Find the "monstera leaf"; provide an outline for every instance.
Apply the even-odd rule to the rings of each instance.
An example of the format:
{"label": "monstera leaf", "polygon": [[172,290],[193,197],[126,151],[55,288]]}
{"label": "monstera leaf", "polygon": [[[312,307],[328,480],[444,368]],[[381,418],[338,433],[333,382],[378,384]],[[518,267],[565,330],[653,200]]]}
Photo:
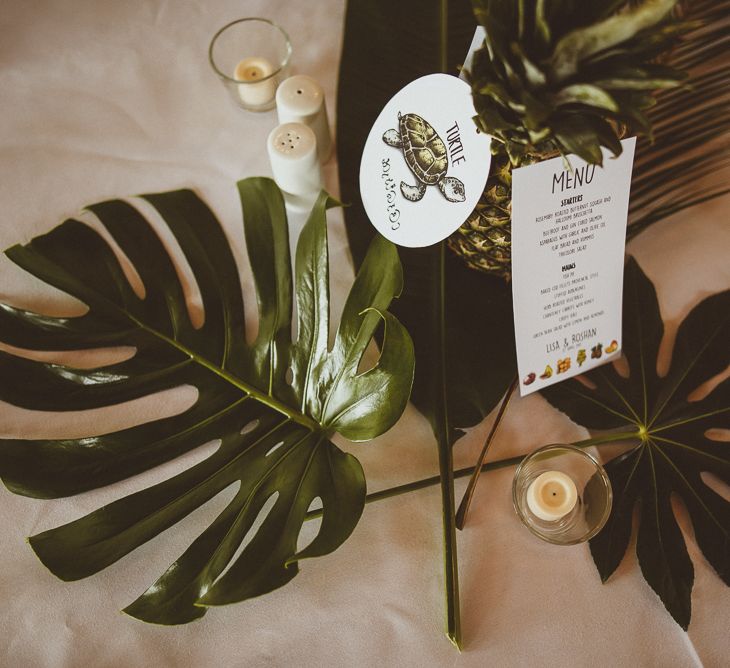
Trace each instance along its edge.
{"label": "monstera leaf", "polygon": [[730,379],[725,379],[703,396],[693,391],[726,370],[730,361],[730,290],[711,296],[694,308],[679,327],[668,374],[661,378],[656,371],[657,355],[664,331],[654,287],[632,258],[626,268],[623,317],[624,325],[623,351],[631,371],[626,379],[611,366],[603,366],[585,375],[593,390],[574,378],[543,391],[549,401],[577,422],[591,429],[614,429],[635,432],[637,441],[633,448],[610,461],[606,467],[613,485],[614,503],[607,525],[591,542],[591,552],[602,579],[607,580],[621,562],[629,543],[635,506],[640,507],[636,550],[642,573],[677,622],[686,630],[691,617],[691,593],[694,576],[693,566],[672,509],[671,496],[677,494],[687,507],[698,546],[724,582],[730,585],[730,504],[707,485],[700,474],[708,472],[730,485],[730,442],[713,439],[713,429],[730,429]]}
{"label": "monstera leaf", "polygon": [[[186,190],[146,196],[173,232],[197,280],[205,312],[204,325],[193,327],[174,265],[155,232],[135,208],[121,200],[89,206],[136,269],[144,287],[144,299],[135,294],[110,246],[90,227],[72,219],[26,245],[10,248],[6,254],[28,272],[83,301],[90,310],[79,318],[53,318],[3,305],[0,311],[0,336],[8,343],[38,350],[68,350],[120,345],[135,346],[136,354],[129,360],[101,368],[81,370],[0,353],[0,399],[31,410],[68,411],[106,406],[182,385],[197,387],[198,400],[181,414],[101,436],[59,440],[7,440],[0,442],[0,476],[15,493],[44,498],[72,495],[132,476],[215,439],[221,444],[208,458],[170,479],[112,503],[76,521],[32,537],[29,542],[45,565],[63,580],[76,580],[100,571],[176,523],[230,485],[238,485],[234,498],[215,520],[144,594],[125,610],[135,618],[163,624],[186,623],[203,615],[207,607],[239,601],[279,588],[298,574],[297,561],[331,552],[349,536],[362,513],[366,484],[359,461],[330,442],[334,431],[356,442],[372,438],[392,427],[406,405],[413,374],[413,348],[406,330],[385,310],[401,289],[401,268],[393,245],[381,238],[374,239],[348,297],[333,344],[328,348],[329,308],[326,209],[335,203],[322,192],[298,240],[294,278],[291,271],[286,215],[281,193],[271,180],[255,178],[238,183],[259,307],[258,335],[251,345],[246,342],[239,275],[228,241],[212,213],[194,193]],[[319,532],[309,545],[297,551],[297,541],[309,507],[318,498],[323,511]],[[368,370],[358,369],[366,348],[381,321],[386,331],[378,363]],[[293,290],[296,295],[296,340],[292,340]]]}

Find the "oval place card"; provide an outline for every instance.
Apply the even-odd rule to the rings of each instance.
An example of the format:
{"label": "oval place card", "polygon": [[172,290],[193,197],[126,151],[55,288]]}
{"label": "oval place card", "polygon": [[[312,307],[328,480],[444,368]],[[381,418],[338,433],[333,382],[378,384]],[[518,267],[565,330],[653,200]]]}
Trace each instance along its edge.
{"label": "oval place card", "polygon": [[489,136],[478,132],[472,118],[475,114],[469,85],[456,77],[444,74],[430,74],[409,83],[388,102],[373,125],[364,148],[360,169],[360,186],[363,203],[370,221],[383,236],[402,247],[423,247],[437,243],[456,231],[473,211],[483,191],[489,172],[491,160]]}

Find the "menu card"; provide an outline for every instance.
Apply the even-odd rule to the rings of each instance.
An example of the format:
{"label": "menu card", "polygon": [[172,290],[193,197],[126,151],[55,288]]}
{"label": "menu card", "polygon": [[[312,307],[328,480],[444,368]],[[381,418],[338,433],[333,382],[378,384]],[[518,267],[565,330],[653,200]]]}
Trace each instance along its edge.
{"label": "menu card", "polygon": [[623,272],[626,228],[635,139],[622,140],[623,152],[617,159],[604,149],[603,167],[589,164],[576,156],[559,157],[512,171],[512,272],[516,343],[521,392],[523,396],[591,369],[615,358],[621,349]]}

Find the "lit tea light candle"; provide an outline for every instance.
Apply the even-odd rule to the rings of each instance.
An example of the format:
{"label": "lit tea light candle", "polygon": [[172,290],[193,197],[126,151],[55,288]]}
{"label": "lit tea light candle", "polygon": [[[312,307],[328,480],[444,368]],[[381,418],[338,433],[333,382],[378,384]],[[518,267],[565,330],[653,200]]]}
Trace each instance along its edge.
{"label": "lit tea light candle", "polygon": [[559,471],[548,471],[539,475],[528,487],[526,498],[528,508],[538,518],[547,521],[556,521],[562,518],[572,511],[576,504],[578,496],[575,482],[567,475]]}
{"label": "lit tea light candle", "polygon": [[263,106],[272,102],[276,94],[276,86],[275,77],[271,77],[275,69],[270,61],[261,57],[249,57],[239,62],[236,66],[234,73],[234,78],[241,83],[238,86],[238,93],[243,103],[252,107]]}
{"label": "lit tea light candle", "polygon": [[311,77],[304,75],[295,75],[283,81],[276,91],[276,101],[278,118],[280,123],[296,122],[304,124],[311,128],[317,139],[318,154],[321,162],[325,162],[330,157],[332,145],[324,92],[319,83]]}
{"label": "lit tea light candle", "polygon": [[285,123],[275,128],[269,135],[267,142],[267,148],[274,179],[282,190],[293,195],[308,195],[319,191],[322,185],[320,168],[317,153],[317,142],[313,131],[308,127],[300,123]]}

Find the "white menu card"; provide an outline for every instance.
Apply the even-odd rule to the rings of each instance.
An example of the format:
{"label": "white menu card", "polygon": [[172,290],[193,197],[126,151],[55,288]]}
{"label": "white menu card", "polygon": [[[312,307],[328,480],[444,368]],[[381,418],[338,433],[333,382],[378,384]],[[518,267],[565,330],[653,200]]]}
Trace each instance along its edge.
{"label": "white menu card", "polygon": [[635,143],[635,137],[622,141],[623,153],[615,159],[605,148],[603,167],[588,164],[577,156],[559,157],[514,170],[512,188],[512,272],[516,343],[521,392],[523,396],[586,371],[615,358],[621,349],[623,273],[627,216]]}

